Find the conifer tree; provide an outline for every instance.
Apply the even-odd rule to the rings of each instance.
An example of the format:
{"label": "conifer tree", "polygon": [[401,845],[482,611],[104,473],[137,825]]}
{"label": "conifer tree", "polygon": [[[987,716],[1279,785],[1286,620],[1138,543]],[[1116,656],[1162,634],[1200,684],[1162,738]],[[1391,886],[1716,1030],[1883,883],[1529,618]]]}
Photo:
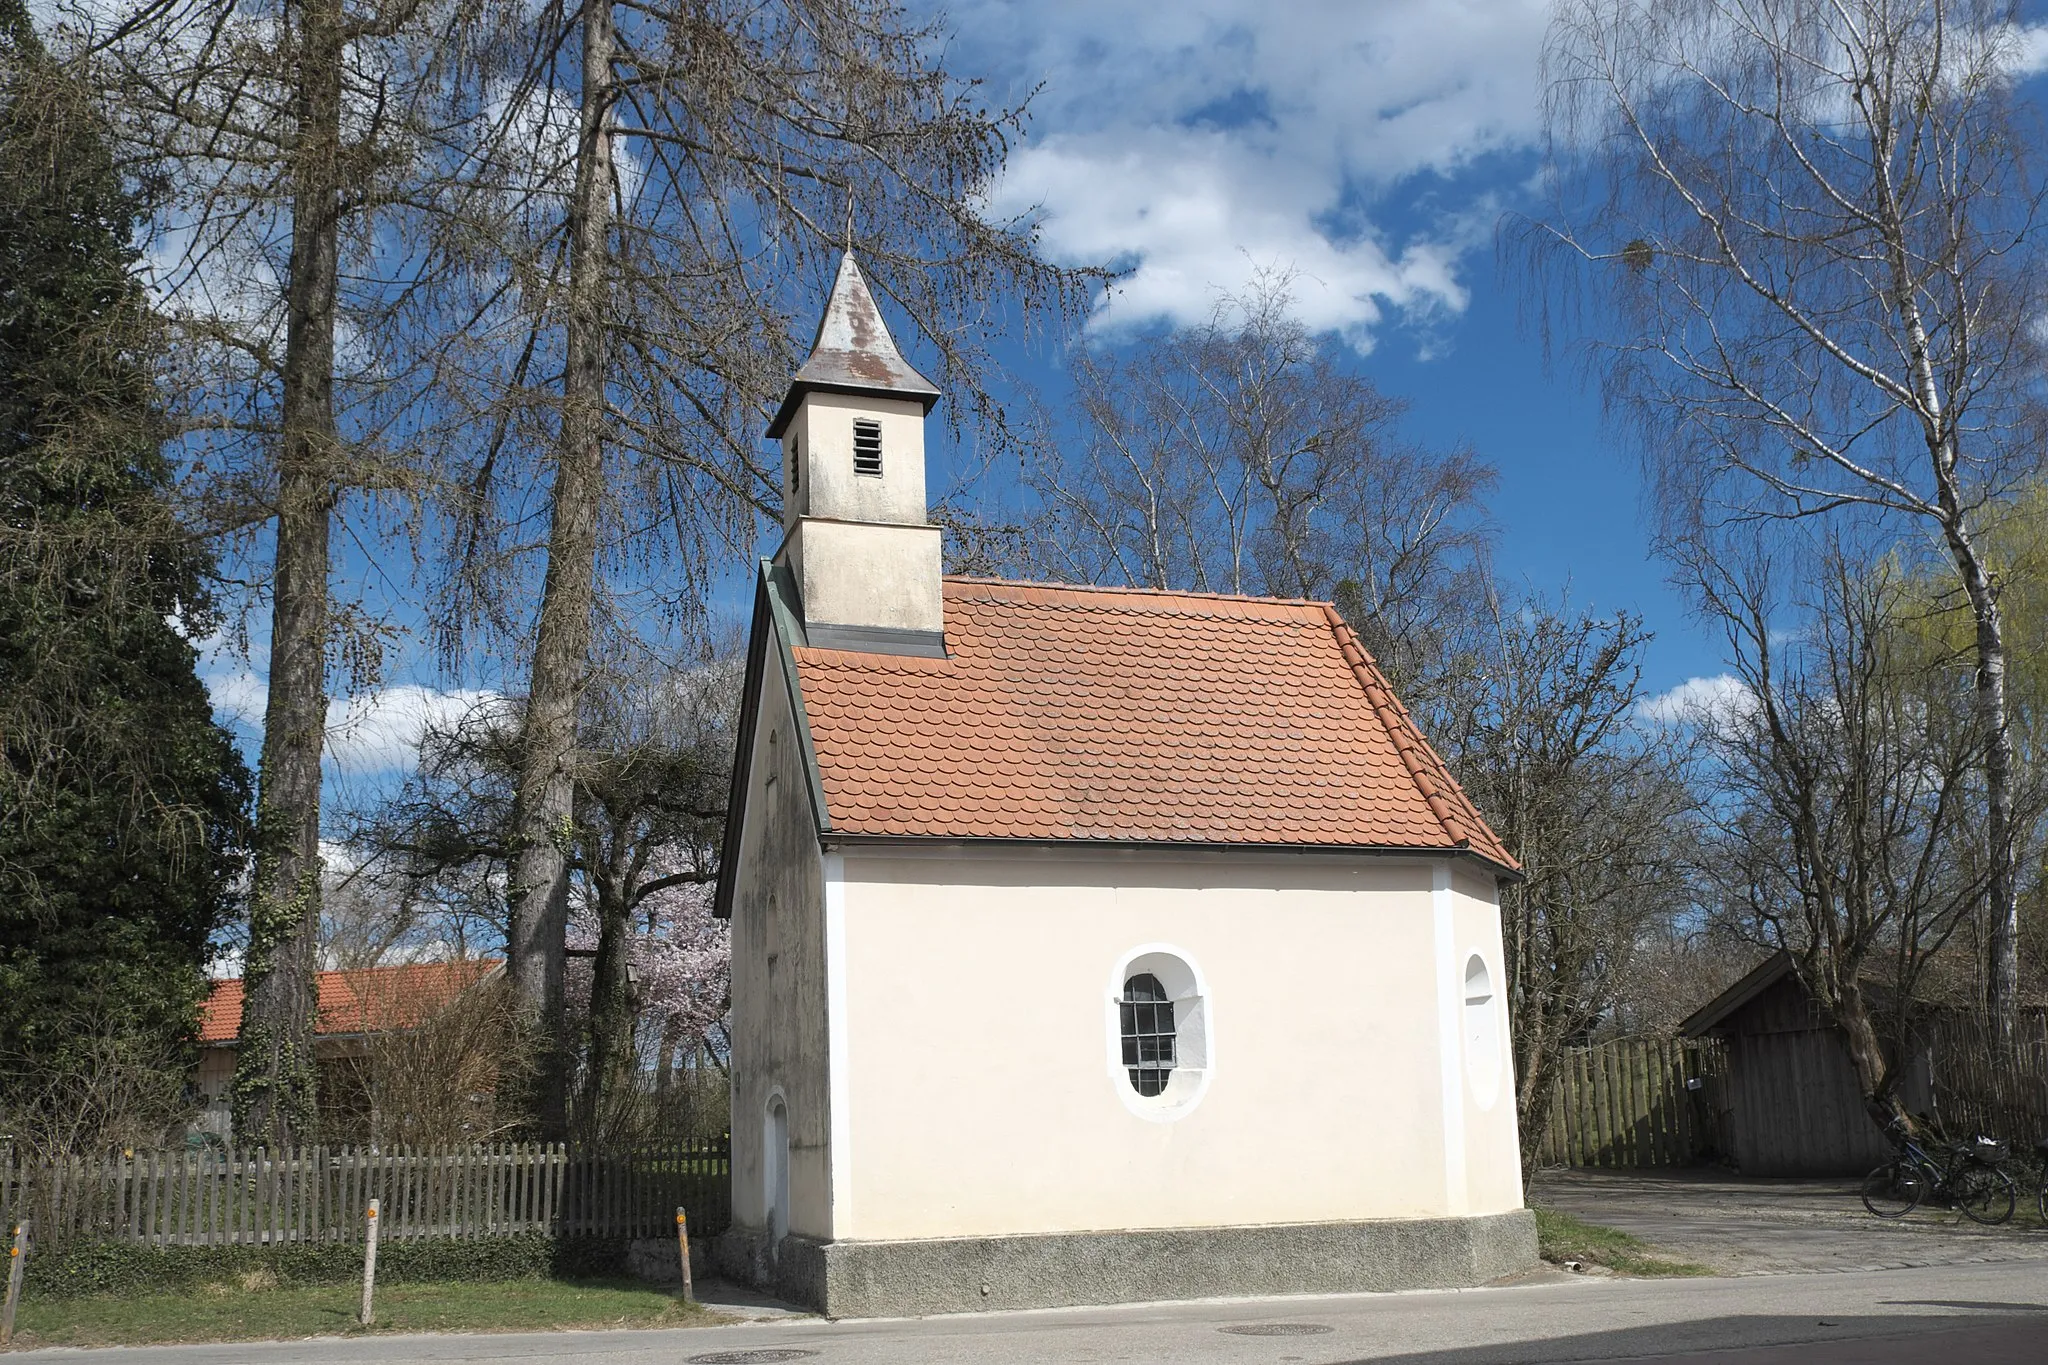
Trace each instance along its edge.
{"label": "conifer tree", "polygon": [[211,936],[228,918],[243,854],[248,775],[228,733],[215,723],[189,638],[209,625],[208,559],[176,515],[149,357],[156,329],[131,243],[138,210],[116,169],[90,96],[40,44],[22,0],[0,0],[0,755],[0,1109],[14,1109],[24,1077],[62,1069],[67,1049],[115,1036],[147,1043],[151,1058],[192,1037]]}

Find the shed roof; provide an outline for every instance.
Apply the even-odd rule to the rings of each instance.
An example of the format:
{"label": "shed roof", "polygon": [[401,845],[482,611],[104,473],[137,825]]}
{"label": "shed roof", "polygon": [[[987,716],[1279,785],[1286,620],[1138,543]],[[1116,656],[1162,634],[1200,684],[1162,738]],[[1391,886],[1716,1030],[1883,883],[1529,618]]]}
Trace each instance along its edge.
{"label": "shed roof", "polygon": [[1792,955],[1783,949],[1774,953],[1680,1023],[1679,1030],[1682,1036],[1692,1038],[1707,1036],[1726,1025],[1731,1017],[1755,1000],[1767,990],[1793,972],[1794,964]]}
{"label": "shed roof", "polygon": [[[464,959],[347,971],[322,971],[317,978],[318,1011],[316,1033],[324,1036],[345,1035],[418,1026],[501,965],[497,959]],[[233,1042],[238,1036],[244,1006],[244,983],[240,977],[215,980],[202,1009],[199,1040],[203,1045]]]}
{"label": "shed roof", "polygon": [[941,392],[902,357],[850,251],[843,256],[808,359],[797,372],[766,433],[769,439],[780,439],[806,391],[820,391],[888,396],[918,401],[928,413]]}
{"label": "shed roof", "polygon": [[[1737,1016],[1757,1003],[1773,987],[1789,978],[1793,979],[1801,996],[1811,999],[1813,994],[1805,982],[1798,979],[1794,957],[1789,951],[1780,948],[1680,1023],[1679,1030],[1684,1037],[1701,1037],[1731,1029]],[[1865,1000],[1872,1005],[1890,1009],[1896,1002],[1896,984],[1880,976],[1865,972],[1859,979],[1859,988]],[[1925,984],[1910,1002],[1914,1010],[1933,1010],[1957,1007]]]}

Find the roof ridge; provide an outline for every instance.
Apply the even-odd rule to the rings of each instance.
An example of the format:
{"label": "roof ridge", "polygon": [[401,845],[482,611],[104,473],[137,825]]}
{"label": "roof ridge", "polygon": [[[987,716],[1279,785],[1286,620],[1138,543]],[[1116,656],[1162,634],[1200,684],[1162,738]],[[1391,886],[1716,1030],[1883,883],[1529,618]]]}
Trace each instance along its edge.
{"label": "roof ridge", "polygon": [[[477,956],[430,960],[408,963],[385,963],[365,967],[331,968],[316,969],[315,979],[362,977],[377,974],[391,974],[435,968],[449,968],[475,965],[489,967],[503,965],[504,958],[491,956]],[[218,985],[241,985],[245,978],[238,976],[209,978],[209,990]]]}
{"label": "roof ridge", "polygon": [[[359,1020],[366,1009],[381,1006],[437,1009],[490,979],[505,966],[502,956],[472,956],[411,963],[386,963],[366,967],[318,969],[314,976],[317,1010],[314,1027],[319,1036],[336,1036],[335,1020]],[[243,976],[211,978],[202,1004],[198,1031],[199,1041],[209,1046],[233,1041],[248,997]]]}
{"label": "roof ridge", "polygon": [[1328,607],[1330,603],[1308,598],[1288,598],[1260,595],[1098,584],[1085,584],[959,575],[945,575],[944,584],[960,586],[1024,588],[1050,591],[1116,595],[1147,596],[1174,599],[1209,600],[1237,603],[1290,607]]}
{"label": "roof ridge", "polygon": [[1482,832],[1491,852],[1500,854],[1511,866],[1519,865],[1491,829],[1438,754],[1431,747],[1350,626],[1332,604],[1323,603],[1326,618],[1345,657],[1362,684],[1369,702],[1388,732],[1389,738],[1431,811],[1453,843],[1469,850],[1479,842],[1473,831]]}
{"label": "roof ridge", "polygon": [[496,964],[503,959],[486,956],[474,956],[395,963],[381,963],[366,967],[352,967],[320,969],[319,975],[351,975],[386,972],[399,972],[431,968],[441,968],[481,964]]}

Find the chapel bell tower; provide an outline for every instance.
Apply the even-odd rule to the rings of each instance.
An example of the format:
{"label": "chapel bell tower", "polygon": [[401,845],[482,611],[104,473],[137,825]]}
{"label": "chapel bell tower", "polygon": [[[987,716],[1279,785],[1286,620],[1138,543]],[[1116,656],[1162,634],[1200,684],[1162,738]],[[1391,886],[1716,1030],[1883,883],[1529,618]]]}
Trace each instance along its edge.
{"label": "chapel bell tower", "polygon": [[789,568],[799,594],[806,635],[812,646],[944,657],[940,530],[926,521],[924,421],[940,392],[902,358],[850,253],[843,257],[808,360],[797,372],[766,434],[782,444],[785,539],[776,559]]}

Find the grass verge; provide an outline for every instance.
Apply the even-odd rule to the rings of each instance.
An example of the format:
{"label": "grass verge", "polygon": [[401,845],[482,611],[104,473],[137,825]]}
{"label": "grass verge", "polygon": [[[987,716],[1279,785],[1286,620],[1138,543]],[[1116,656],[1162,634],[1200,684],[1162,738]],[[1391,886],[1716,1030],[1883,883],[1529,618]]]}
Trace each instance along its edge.
{"label": "grass verge", "polygon": [[1713,1275],[1711,1268],[1657,1255],[1642,1240],[1619,1230],[1585,1222],[1561,1212],[1534,1207],[1539,1239],[1539,1255],[1547,1262],[1562,1265],[1570,1261],[1603,1266],[1619,1274],[1641,1277],[1677,1277]]}
{"label": "grass verge", "polygon": [[20,1307],[14,1349],[215,1342],[392,1332],[482,1332],[711,1325],[726,1319],[711,1311],[682,1303],[670,1292],[632,1280],[564,1281],[534,1278],[486,1283],[421,1283],[380,1286],[375,1299],[375,1325],[366,1329],[356,1322],[361,1289],[342,1285],[278,1286],[257,1272],[236,1283],[215,1283],[187,1293],[35,1300],[25,1297]]}

